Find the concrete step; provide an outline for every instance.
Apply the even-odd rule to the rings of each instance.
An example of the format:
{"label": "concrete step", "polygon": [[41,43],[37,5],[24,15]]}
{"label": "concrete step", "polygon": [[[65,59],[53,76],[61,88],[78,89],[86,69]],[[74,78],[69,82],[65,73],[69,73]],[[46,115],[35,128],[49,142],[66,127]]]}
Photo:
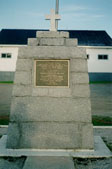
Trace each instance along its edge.
{"label": "concrete step", "polygon": [[75,169],[73,159],[70,157],[28,157],[23,168],[24,169]]}

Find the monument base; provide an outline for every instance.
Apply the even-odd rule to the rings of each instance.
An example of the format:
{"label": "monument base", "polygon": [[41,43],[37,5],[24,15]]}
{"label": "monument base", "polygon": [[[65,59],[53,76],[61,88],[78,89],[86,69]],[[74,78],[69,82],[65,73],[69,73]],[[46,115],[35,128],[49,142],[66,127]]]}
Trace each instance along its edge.
{"label": "monument base", "polygon": [[[95,147],[95,149],[93,150],[51,150],[45,149],[47,150],[31,149],[7,149],[6,147],[6,143],[7,137],[5,134],[0,140],[0,168],[7,169],[5,168],[10,169],[10,167],[14,168],[15,166],[22,169],[36,169],[40,168],[45,169],[76,169],[74,168],[74,164],[81,166],[79,165],[77,161],[79,159],[83,159],[83,163],[85,161],[87,164],[87,160],[88,158],[90,162],[94,157],[95,161],[101,161],[101,163],[103,158],[104,160],[104,165],[106,165],[107,167],[107,163],[108,161],[108,168],[110,169],[112,155],[110,151],[105,144],[101,138],[102,137],[96,136],[94,137]],[[75,161],[72,160],[75,159]]]}
{"label": "monument base", "polygon": [[112,157],[112,154],[108,148],[105,144],[100,136],[94,136],[94,150],[87,149],[85,150],[75,149],[77,150],[71,149],[39,149],[7,149],[6,147],[7,135],[4,135],[0,140],[0,157],[20,157],[25,156],[27,157],[32,156],[36,156],[40,157],[41,156],[45,157],[47,156],[54,157],[58,156],[59,157],[66,157],[83,158],[107,158]]}

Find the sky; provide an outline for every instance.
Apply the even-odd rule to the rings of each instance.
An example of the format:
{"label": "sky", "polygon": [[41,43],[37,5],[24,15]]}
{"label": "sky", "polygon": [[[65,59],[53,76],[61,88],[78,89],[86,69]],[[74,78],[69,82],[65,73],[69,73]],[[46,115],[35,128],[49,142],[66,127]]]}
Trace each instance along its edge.
{"label": "sky", "polygon": [[[59,12],[61,16],[61,21],[59,21],[59,29],[74,30],[106,30],[108,34],[112,37],[112,0],[59,0]],[[55,4],[56,0],[0,0],[0,29],[49,29],[50,27],[50,22],[45,20],[45,15],[50,14],[50,11],[53,7],[55,10]]]}

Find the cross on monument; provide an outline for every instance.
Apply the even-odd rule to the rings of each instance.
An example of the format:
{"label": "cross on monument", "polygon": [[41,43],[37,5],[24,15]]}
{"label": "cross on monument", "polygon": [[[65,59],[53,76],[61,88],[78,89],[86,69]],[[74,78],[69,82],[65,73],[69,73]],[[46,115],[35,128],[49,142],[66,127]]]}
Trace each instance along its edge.
{"label": "cross on monument", "polygon": [[56,22],[57,21],[61,19],[60,15],[56,14],[54,9],[51,9],[51,15],[46,15],[46,20],[51,20],[51,24],[50,31],[57,31]]}

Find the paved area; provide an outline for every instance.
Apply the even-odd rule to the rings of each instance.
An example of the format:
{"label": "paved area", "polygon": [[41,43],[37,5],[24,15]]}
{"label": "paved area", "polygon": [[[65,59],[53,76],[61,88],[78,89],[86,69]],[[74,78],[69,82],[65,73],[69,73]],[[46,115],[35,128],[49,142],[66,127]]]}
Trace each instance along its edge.
{"label": "paved area", "polygon": [[92,114],[93,115],[103,116],[107,116],[112,117],[112,83],[105,84],[101,83],[103,84],[90,84],[91,98]]}
{"label": "paved area", "polygon": [[9,115],[10,111],[11,100],[12,90],[13,85],[11,84],[0,84],[0,116],[5,116]]}

